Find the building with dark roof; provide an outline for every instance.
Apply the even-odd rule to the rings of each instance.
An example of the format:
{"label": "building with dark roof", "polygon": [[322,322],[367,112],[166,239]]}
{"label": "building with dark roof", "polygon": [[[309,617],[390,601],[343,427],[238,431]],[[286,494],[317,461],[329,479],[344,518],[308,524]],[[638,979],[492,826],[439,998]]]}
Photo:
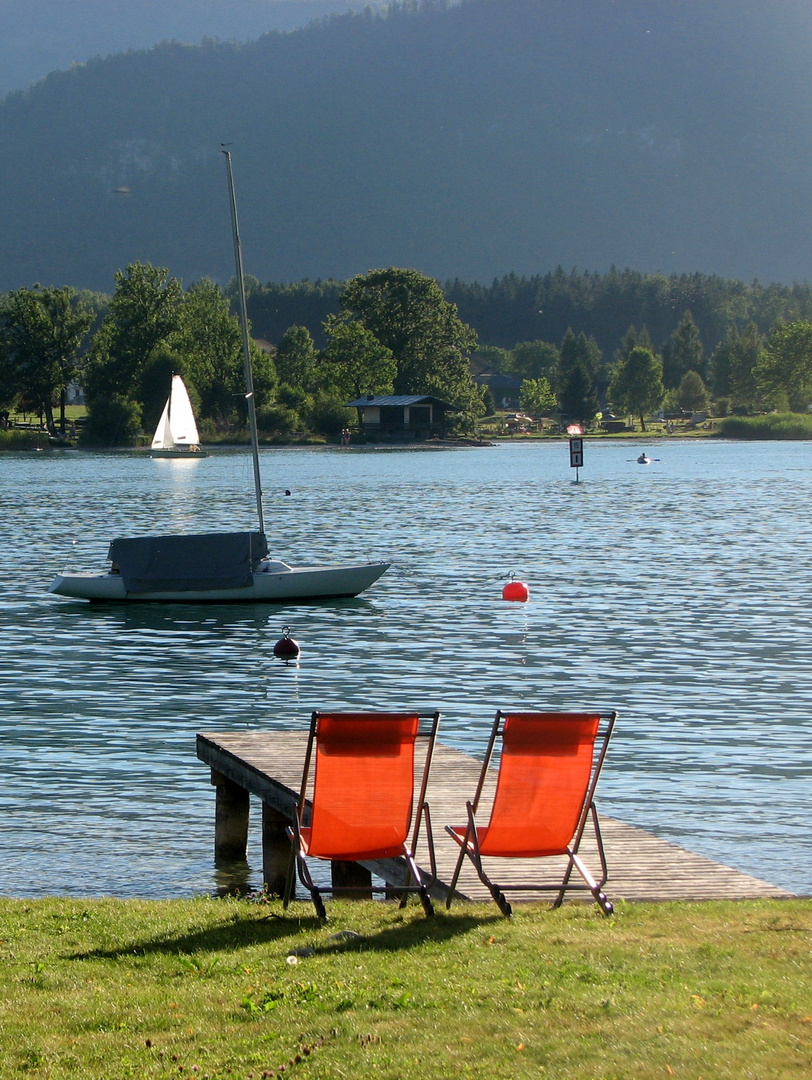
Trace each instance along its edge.
{"label": "building with dark roof", "polygon": [[521,380],[509,375],[505,375],[490,364],[472,358],[470,365],[472,380],[477,386],[486,387],[490,390],[496,409],[518,409],[520,405]]}
{"label": "building with dark roof", "polygon": [[458,411],[456,407],[431,395],[369,395],[349,402],[346,407],[358,409],[361,428],[364,434],[371,438],[390,439],[413,439],[417,440],[445,436],[446,415],[450,412]]}

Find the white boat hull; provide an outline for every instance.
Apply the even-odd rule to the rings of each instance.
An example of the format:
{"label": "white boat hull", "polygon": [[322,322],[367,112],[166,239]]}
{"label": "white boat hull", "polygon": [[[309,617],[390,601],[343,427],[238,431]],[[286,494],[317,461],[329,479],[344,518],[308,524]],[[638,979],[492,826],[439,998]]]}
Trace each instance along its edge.
{"label": "white boat hull", "polygon": [[354,597],[372,585],[390,567],[389,563],[303,567],[293,567],[281,562],[270,561],[252,574],[252,584],[244,587],[199,590],[189,589],[158,592],[127,592],[121,574],[109,572],[103,574],[83,573],[69,573],[57,575],[49,588],[50,592],[63,596],[97,602],[241,603],[250,602],[301,602]]}
{"label": "white boat hull", "polygon": [[209,456],[207,451],[200,449],[187,448],[169,449],[160,449],[152,448],[149,455],[153,458],[204,458]]}

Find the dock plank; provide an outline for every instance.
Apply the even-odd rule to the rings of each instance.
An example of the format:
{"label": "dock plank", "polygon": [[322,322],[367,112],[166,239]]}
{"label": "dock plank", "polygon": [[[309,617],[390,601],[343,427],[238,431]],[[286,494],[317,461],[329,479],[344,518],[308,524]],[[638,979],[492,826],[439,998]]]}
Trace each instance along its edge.
{"label": "dock plank", "polygon": [[[787,898],[793,894],[659,838],[641,828],[601,815],[600,819],[609,872],[606,893],[612,901],[640,901]],[[307,738],[305,731],[245,731],[197,734],[197,753],[200,760],[285,816],[292,816],[298,794]],[[430,806],[441,883],[432,892],[443,898],[459,851],[443,829],[444,824],[460,825],[465,821],[465,799],[472,798],[481,766],[474,758],[444,744],[437,743],[427,795]],[[538,860],[501,860],[499,879],[510,885],[530,880],[556,882],[561,876],[554,859]],[[457,892],[475,901],[490,898],[466,859]],[[598,867],[596,849],[587,829],[580,851],[589,867]],[[402,869],[388,865],[369,864],[374,873],[397,885]],[[422,840],[416,854],[420,867],[429,867],[427,846]],[[518,893],[514,899],[537,899],[546,894]]]}

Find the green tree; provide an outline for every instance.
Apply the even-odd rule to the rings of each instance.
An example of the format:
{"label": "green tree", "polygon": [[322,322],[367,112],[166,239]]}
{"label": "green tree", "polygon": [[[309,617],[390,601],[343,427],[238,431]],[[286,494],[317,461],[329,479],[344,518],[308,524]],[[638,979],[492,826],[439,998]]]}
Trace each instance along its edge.
{"label": "green tree", "polygon": [[510,366],[507,370],[518,378],[524,380],[534,380],[544,376],[552,386],[557,385],[560,356],[558,348],[552,343],[540,340],[517,343],[510,352],[511,362]]}
{"label": "green tree", "polygon": [[716,397],[727,396],[731,395],[730,379],[732,359],[732,353],[738,339],[739,331],[735,324],[728,328],[725,338],[719,342],[708,360],[708,379],[709,385]]}
{"label": "green tree", "polygon": [[328,345],[321,355],[321,369],[325,374],[324,383],[342,398],[358,398],[367,394],[392,394],[396,368],[395,359],[391,351],[378,340],[373,333],[360,323],[352,320],[346,321],[339,317],[330,316],[324,324]]}
{"label": "green tree", "polygon": [[645,415],[653,412],[658,409],[665,395],[665,390],[662,379],[662,361],[649,349],[635,345],[631,350],[627,359],[618,363],[613,373],[608,389],[609,399],[616,412],[639,416],[642,430],[645,431]]}
{"label": "green tree", "polygon": [[756,383],[768,404],[774,408],[803,412],[812,402],[812,323],[800,320],[777,327],[768,341],[753,372]]}
{"label": "green tree", "polygon": [[303,326],[291,326],[284,333],[278,344],[275,357],[275,366],[280,381],[288,385],[301,388],[309,392],[313,390],[316,373],[316,351],[314,342],[309,330]]}
{"label": "green tree", "polygon": [[260,431],[282,439],[289,437],[299,430],[301,426],[301,419],[297,410],[280,403],[263,406],[257,410],[257,423]]}
{"label": "green tree", "polygon": [[605,382],[602,354],[595,339],[581,332],[577,335],[569,327],[562,340],[558,368],[558,380],[552,384],[558,394],[562,407],[567,395],[567,386],[577,386],[586,376],[591,382],[595,396],[599,402]]}
{"label": "green tree", "polygon": [[689,371],[683,376],[677,391],[677,399],[681,409],[692,412],[699,412],[707,410],[709,403],[709,394],[702,378],[696,371]]}
{"label": "green tree", "polygon": [[678,326],[663,349],[663,384],[669,389],[677,387],[686,373],[692,370],[702,374],[704,365],[703,360],[703,348],[698,329],[690,311],[686,310]]}
{"label": "green tree", "polygon": [[[279,382],[273,358],[269,352],[262,348],[252,339],[249,343],[252,369],[252,378],[256,403],[260,407],[264,404],[273,400],[278,390]],[[238,399],[244,414],[247,421],[247,402],[244,396],[244,371],[241,363]]]}
{"label": "green tree", "polygon": [[639,331],[631,324],[627,330],[620,349],[615,354],[615,362],[628,359],[629,354],[635,346],[640,346],[648,349],[654,351],[653,346],[649,332],[644,324]]}
{"label": "green tree", "polygon": [[169,337],[179,327],[179,311],[183,294],[180,282],[168,276],[168,270],[136,262],[115,274],[115,292],[110,302],[109,311],[93,340],[89,362],[83,375],[84,388],[91,405],[94,397],[112,398],[117,395],[129,399],[135,397],[139,390],[143,371],[154,348]]}
{"label": "green tree", "polygon": [[23,392],[45,413],[48,430],[54,432],[53,402],[58,398],[60,402],[60,427],[65,430],[65,389],[76,375],[80,350],[93,321],[94,311],[71,287],[46,288],[36,285],[30,289],[24,288],[6,295],[0,302],[0,374],[12,400]]}
{"label": "green tree", "polygon": [[[244,414],[242,404],[245,388],[241,333],[238,318],[232,314],[228,300],[217,285],[208,279],[202,279],[190,287],[184,295],[178,311],[178,327],[167,340],[177,359],[177,371],[195,388],[200,399],[200,416],[210,418],[220,425],[233,420],[238,411]],[[270,400],[276,385],[276,375],[272,360],[251,341],[251,349],[257,407]]]}
{"label": "green tree", "polygon": [[764,344],[764,338],[756,324],[751,322],[731,341],[729,356],[729,393],[734,407],[747,410],[760,408],[762,398],[754,373],[760,360]]}
{"label": "green tree", "polygon": [[595,379],[600,369],[602,362],[602,353],[595,339],[586,335],[583,331],[576,335],[572,329],[568,328],[563,338],[559,352],[559,364],[562,376],[565,379],[569,373],[579,362],[583,363],[590,376]]}
{"label": "green tree", "polygon": [[[166,342],[162,342],[153,349],[149,359],[143,367],[134,398],[141,405],[141,423],[145,431],[150,433],[154,431],[167,399],[173,374],[180,374],[184,379],[194,412],[199,422],[201,417],[199,396],[194,385],[190,380],[181,358],[170,348]],[[95,398],[92,406],[94,410],[96,403]]]}
{"label": "green tree", "polygon": [[566,377],[559,396],[561,411],[566,418],[588,425],[593,423],[600,407],[596,386],[587,366],[583,360],[578,359]]}
{"label": "green tree", "polygon": [[311,429],[317,432],[337,439],[344,428],[348,426],[351,421],[352,411],[343,406],[341,399],[322,392],[316,392],[309,417]]}
{"label": "green tree", "polygon": [[394,357],[398,366],[393,386],[396,393],[434,394],[465,410],[480,414],[483,405],[471,379],[468,355],[476,346],[476,333],[459,319],[456,306],[447,302],[438,283],[414,270],[391,268],[357,276],[348,282],[342,295],[342,314],[346,319],[354,318],[369,330]]}
{"label": "green tree", "polygon": [[520,400],[522,409],[534,417],[547,416],[556,411],[558,407],[558,402],[547,378],[543,376],[536,379],[527,379],[522,382],[520,393]]}
{"label": "green tree", "polygon": [[109,398],[101,397],[94,399],[93,406],[81,431],[80,440],[83,446],[92,446],[111,447],[132,445],[136,441],[141,425],[141,408],[139,403],[119,395],[115,395]]}
{"label": "green tree", "polygon": [[751,322],[741,331],[735,324],[729,327],[723,340],[718,344],[709,360],[710,385],[717,400],[724,396],[729,397],[733,407],[740,410],[756,409],[760,406],[761,396],[753,374],[764,346],[764,339],[756,324]]}

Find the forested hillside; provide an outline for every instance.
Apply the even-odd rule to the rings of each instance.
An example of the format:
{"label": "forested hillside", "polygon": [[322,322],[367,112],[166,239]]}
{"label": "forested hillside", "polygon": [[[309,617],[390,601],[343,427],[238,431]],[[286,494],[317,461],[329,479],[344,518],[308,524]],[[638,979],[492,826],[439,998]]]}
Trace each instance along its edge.
{"label": "forested hillside", "polygon": [[450,6],[436,0],[398,5],[385,17],[369,13],[336,17],[289,34],[273,33],[247,44],[161,45],[57,73],[0,103],[0,237],[0,292],[36,282],[110,290],[115,270],[137,259],[166,267],[187,284],[205,274],[225,283],[233,269],[221,143],[230,143],[235,166],[247,271],[265,282],[351,276],[374,267],[406,266],[436,278],[487,283],[507,275],[534,276],[561,267],[604,272],[614,265],[641,272],[694,273],[789,283],[808,277],[812,220],[812,131],[804,108],[812,78],[812,6],[805,0],[666,3],[658,0],[471,0]]}
{"label": "forested hillside", "polygon": [[207,38],[225,41],[247,41],[275,29],[288,31],[333,13],[371,6],[384,7],[382,0],[0,0],[0,98],[15,89],[23,89],[55,70],[132,49],[147,49],[165,40],[194,44]]}
{"label": "forested hillside", "polygon": [[[789,286],[749,283],[707,275],[645,275],[635,271],[611,269],[606,274],[567,272],[560,267],[549,273],[527,277],[509,274],[487,285],[457,280],[444,282],[444,296],[455,304],[463,321],[476,329],[480,345],[511,349],[518,343],[540,340],[559,344],[569,328],[594,339],[607,363],[632,327],[647,329],[655,348],[661,349],[677,328],[686,311],[690,311],[707,357],[733,328],[753,324],[765,334],[777,323],[812,319],[812,286],[805,283]],[[276,343],[291,326],[304,326],[321,346],[324,320],[339,310],[344,283],[334,280],[303,281],[283,284],[249,279],[247,303],[254,336]],[[238,304],[230,283],[232,308]]]}

